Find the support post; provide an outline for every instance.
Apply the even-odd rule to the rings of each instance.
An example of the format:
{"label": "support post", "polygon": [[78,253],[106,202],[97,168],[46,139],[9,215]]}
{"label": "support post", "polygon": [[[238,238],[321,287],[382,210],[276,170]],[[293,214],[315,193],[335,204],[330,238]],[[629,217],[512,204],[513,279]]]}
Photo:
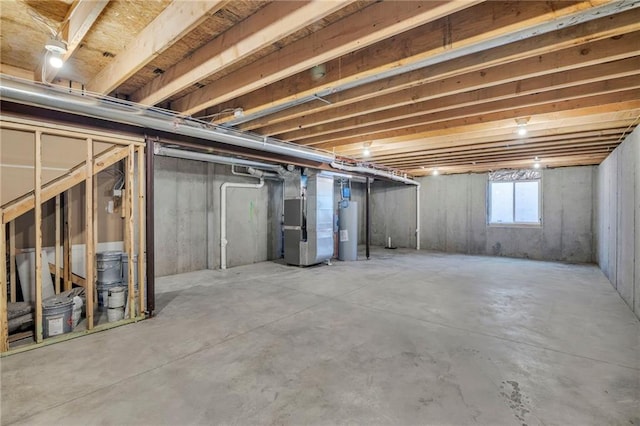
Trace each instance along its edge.
{"label": "support post", "polygon": [[[99,235],[98,230],[98,175],[94,173],[92,169],[91,173],[93,177],[93,201],[92,205],[93,215],[92,217],[93,221],[93,236],[94,244],[93,242],[94,254],[94,263],[92,264],[97,265],[95,256],[98,250]],[[94,293],[94,304],[97,305],[98,304],[97,283],[96,286],[96,290]],[[94,265],[94,270],[97,268]]]}
{"label": "support post", "polygon": [[95,287],[94,273],[95,253],[94,253],[93,196],[93,140],[90,138],[86,138],[86,162],[87,178],[85,182],[85,238],[86,256],[85,260],[86,268],[86,301],[87,305],[86,309],[87,325],[88,330],[94,329],[94,285]]}
{"label": "support post", "polygon": [[35,321],[36,343],[42,342],[43,338],[42,307],[42,216],[41,193],[41,175],[42,163],[41,149],[42,131],[36,131],[35,136],[35,158],[34,181],[34,201],[35,223]]}
{"label": "support post", "polygon": [[17,297],[16,290],[17,292],[16,263],[16,249],[15,226],[15,220],[9,222],[9,239],[10,271],[10,287],[11,297],[10,301],[15,304]]}
{"label": "support post", "polygon": [[145,281],[145,190],[144,186],[145,176],[145,166],[144,147],[141,146],[137,148],[138,182],[138,266],[138,279],[139,303],[138,314],[144,313],[145,287],[144,285]]}
{"label": "support post", "polygon": [[366,233],[365,241],[366,245],[366,257],[368,261],[370,258],[370,179],[368,176],[366,179],[366,193],[365,197],[366,211],[366,223],[365,227]]}
{"label": "support post", "polygon": [[55,200],[55,282],[54,280],[55,293],[59,294],[61,289],[60,284],[60,243],[61,239],[60,220],[60,195],[56,195]]}
{"label": "support post", "polygon": [[133,197],[134,175],[134,145],[129,145],[129,153],[126,162],[126,195],[127,200],[125,216],[125,231],[126,235],[125,242],[125,246],[128,259],[128,284],[128,294],[129,318],[135,318],[135,303],[134,274],[133,249],[134,249],[134,206]]}
{"label": "support post", "polygon": [[63,250],[64,254],[63,265],[63,272],[64,290],[68,291],[72,289],[72,246],[70,222],[71,214],[71,191],[69,190],[65,192],[63,199],[64,218],[63,237]]}
{"label": "support post", "polygon": [[[0,263],[0,320],[0,352],[5,352],[9,350],[8,333],[8,324],[7,301],[7,287],[6,254],[6,225],[0,221],[0,259],[2,260]],[[2,218],[2,211],[0,208],[0,218]]]}
{"label": "support post", "polygon": [[152,316],[155,309],[155,270],[154,259],[155,255],[154,250],[154,174],[154,142],[148,138],[146,140],[146,167],[145,171],[146,177],[146,249],[147,256],[146,269],[146,274],[147,312],[149,316]]}

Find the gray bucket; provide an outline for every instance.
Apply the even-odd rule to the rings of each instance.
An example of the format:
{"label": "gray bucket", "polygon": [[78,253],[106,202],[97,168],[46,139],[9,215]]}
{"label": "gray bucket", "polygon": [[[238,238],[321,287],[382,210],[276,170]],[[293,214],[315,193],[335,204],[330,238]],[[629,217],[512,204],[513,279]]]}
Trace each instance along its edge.
{"label": "gray bucket", "polygon": [[[127,253],[122,253],[121,259],[122,265],[122,282],[124,286],[128,287],[128,257]],[[138,255],[134,253],[133,257],[134,277],[134,288],[137,289],[138,287]]]}
{"label": "gray bucket", "polygon": [[107,284],[118,283],[122,281],[121,262],[122,251],[107,251],[105,252],[100,252],[96,254],[97,268],[97,280],[98,284]]}
{"label": "gray bucket", "polygon": [[72,317],[73,299],[64,296],[62,297],[57,296],[46,299],[42,302],[43,326],[43,337],[45,338],[71,332],[73,323]]}
{"label": "gray bucket", "polygon": [[109,283],[108,284],[100,283],[97,284],[97,294],[98,306],[101,308],[108,308],[108,294],[110,289],[117,287],[122,286],[122,282],[118,281],[117,282]]}

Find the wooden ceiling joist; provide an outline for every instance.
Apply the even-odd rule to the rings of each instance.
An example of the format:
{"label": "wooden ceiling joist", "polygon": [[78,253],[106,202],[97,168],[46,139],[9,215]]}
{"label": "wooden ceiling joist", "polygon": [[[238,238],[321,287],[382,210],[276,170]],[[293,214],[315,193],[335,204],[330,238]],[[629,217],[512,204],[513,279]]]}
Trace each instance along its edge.
{"label": "wooden ceiling joist", "polygon": [[210,16],[226,5],[231,0],[211,0],[183,1],[175,0],[159,15],[130,43],[122,51],[118,53],[115,59],[90,81],[86,84],[86,89],[93,92],[107,94],[111,92],[135,73],[186,34],[195,28]]}
{"label": "wooden ceiling joist", "polygon": [[[401,118],[404,111],[418,110],[417,103],[423,103],[422,111],[427,111],[431,108],[442,107],[441,97],[502,85],[501,93],[492,96],[519,96],[553,88],[559,88],[640,73],[640,32],[625,35],[632,43],[620,42],[621,39],[608,39],[512,63],[508,66],[497,66],[440,80],[370,99],[365,102],[354,103],[338,107],[259,129],[259,133],[278,137],[289,140],[297,140],[299,135],[313,135],[313,129],[329,128],[333,130],[354,127],[362,121],[365,126],[370,122],[374,125],[376,120],[385,121],[385,117]],[[347,118],[365,116],[365,120],[346,120]],[[409,106],[403,109],[392,109],[403,106]],[[413,111],[414,115],[420,111]]]}
{"label": "wooden ceiling joist", "polygon": [[[240,129],[258,131],[262,134],[276,134],[290,129],[290,127],[274,131],[267,126],[320,112],[394,92],[407,88],[458,76],[466,73],[479,72],[496,65],[503,65],[528,58],[535,58],[552,52],[611,37],[618,37],[623,34],[640,30],[640,9],[633,9],[615,17],[617,19],[603,18],[548,34],[543,34],[452,60],[432,65],[425,69],[420,69],[325,96],[325,102],[318,100],[289,108],[285,110],[254,119],[239,125]],[[237,105],[256,103],[261,99],[267,99],[266,92],[271,96],[272,88],[259,90],[248,96],[236,100]],[[254,107],[260,111],[270,105]],[[517,70],[521,68],[512,67]]]}
{"label": "wooden ceiling joist", "polygon": [[212,40],[138,90],[132,96],[132,100],[145,104],[154,105],[166,99],[222,69],[230,66],[246,58],[260,50],[298,31],[347,5],[350,1],[333,1],[313,0],[306,2],[276,2],[269,4],[247,19],[234,26],[223,35]]}
{"label": "wooden ceiling joist", "polygon": [[230,75],[223,77],[214,84],[208,85],[173,102],[171,107],[186,115],[192,115],[208,107],[224,102],[313,67],[408,30],[445,16],[453,12],[473,5],[477,1],[459,2],[433,2],[385,2],[375,3],[314,33],[312,37],[302,39],[260,59]]}

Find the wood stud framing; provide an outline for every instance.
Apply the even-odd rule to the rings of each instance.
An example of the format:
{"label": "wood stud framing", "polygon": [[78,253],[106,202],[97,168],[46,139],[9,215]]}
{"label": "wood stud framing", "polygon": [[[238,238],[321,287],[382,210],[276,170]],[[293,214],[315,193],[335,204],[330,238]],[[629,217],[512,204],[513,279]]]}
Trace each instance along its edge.
{"label": "wood stud framing", "polygon": [[[16,302],[16,218],[30,210],[35,210],[35,287],[34,292],[35,326],[34,339],[37,344],[46,344],[50,339],[43,339],[43,297],[42,276],[48,272],[55,276],[54,291],[70,290],[74,284],[85,288],[87,320],[87,331],[106,328],[108,324],[97,325],[95,316],[96,278],[95,256],[98,242],[98,183],[97,174],[108,167],[124,160],[127,170],[125,198],[128,198],[125,227],[129,256],[134,252],[134,209],[139,209],[138,218],[141,228],[138,236],[140,257],[144,258],[144,192],[140,184],[138,202],[133,201],[133,194],[136,189],[134,176],[135,154],[139,154],[138,165],[144,183],[144,143],[134,138],[120,138],[94,132],[87,132],[71,127],[41,123],[5,116],[0,123],[0,128],[15,129],[34,133],[34,191],[1,207],[0,258],[4,260],[8,253],[11,266],[7,270],[5,261],[1,262],[0,276],[3,295],[0,299],[0,352],[15,351],[9,347],[7,308],[7,290],[11,292],[11,302]],[[84,137],[85,158],[82,164],[50,182],[43,182],[42,171],[42,147],[44,134],[66,136],[73,138]],[[72,217],[71,188],[80,184],[84,186],[84,206],[81,214],[84,218],[86,276],[82,277],[72,272],[72,238],[71,221]],[[43,237],[42,207],[47,200],[53,200],[54,207],[55,264],[42,259]],[[130,304],[141,309],[132,309],[127,322],[141,318],[144,284],[140,286],[140,300],[134,291],[130,292]],[[112,142],[114,146],[94,156],[94,142]],[[134,265],[130,257],[129,268],[130,286],[133,286]],[[144,280],[144,261],[138,263],[138,273]],[[51,341],[64,340],[67,336],[59,336]],[[11,280],[11,287],[7,289],[7,277]],[[31,332],[18,336],[25,339]],[[22,350],[23,346],[14,350]]]}

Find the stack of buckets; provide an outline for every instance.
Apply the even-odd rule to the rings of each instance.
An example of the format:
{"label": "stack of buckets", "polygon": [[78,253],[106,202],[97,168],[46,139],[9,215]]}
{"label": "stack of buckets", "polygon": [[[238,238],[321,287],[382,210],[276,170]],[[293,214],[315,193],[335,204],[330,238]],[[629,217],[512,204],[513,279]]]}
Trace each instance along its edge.
{"label": "stack of buckets", "polygon": [[[128,279],[128,258],[127,254],[120,251],[107,251],[97,253],[97,287],[98,305],[100,309],[107,309],[107,316],[109,322],[117,321],[123,319],[125,307],[127,299]],[[137,256],[134,256],[134,269],[136,272],[134,279],[136,290],[138,285],[136,264],[137,262]]]}

